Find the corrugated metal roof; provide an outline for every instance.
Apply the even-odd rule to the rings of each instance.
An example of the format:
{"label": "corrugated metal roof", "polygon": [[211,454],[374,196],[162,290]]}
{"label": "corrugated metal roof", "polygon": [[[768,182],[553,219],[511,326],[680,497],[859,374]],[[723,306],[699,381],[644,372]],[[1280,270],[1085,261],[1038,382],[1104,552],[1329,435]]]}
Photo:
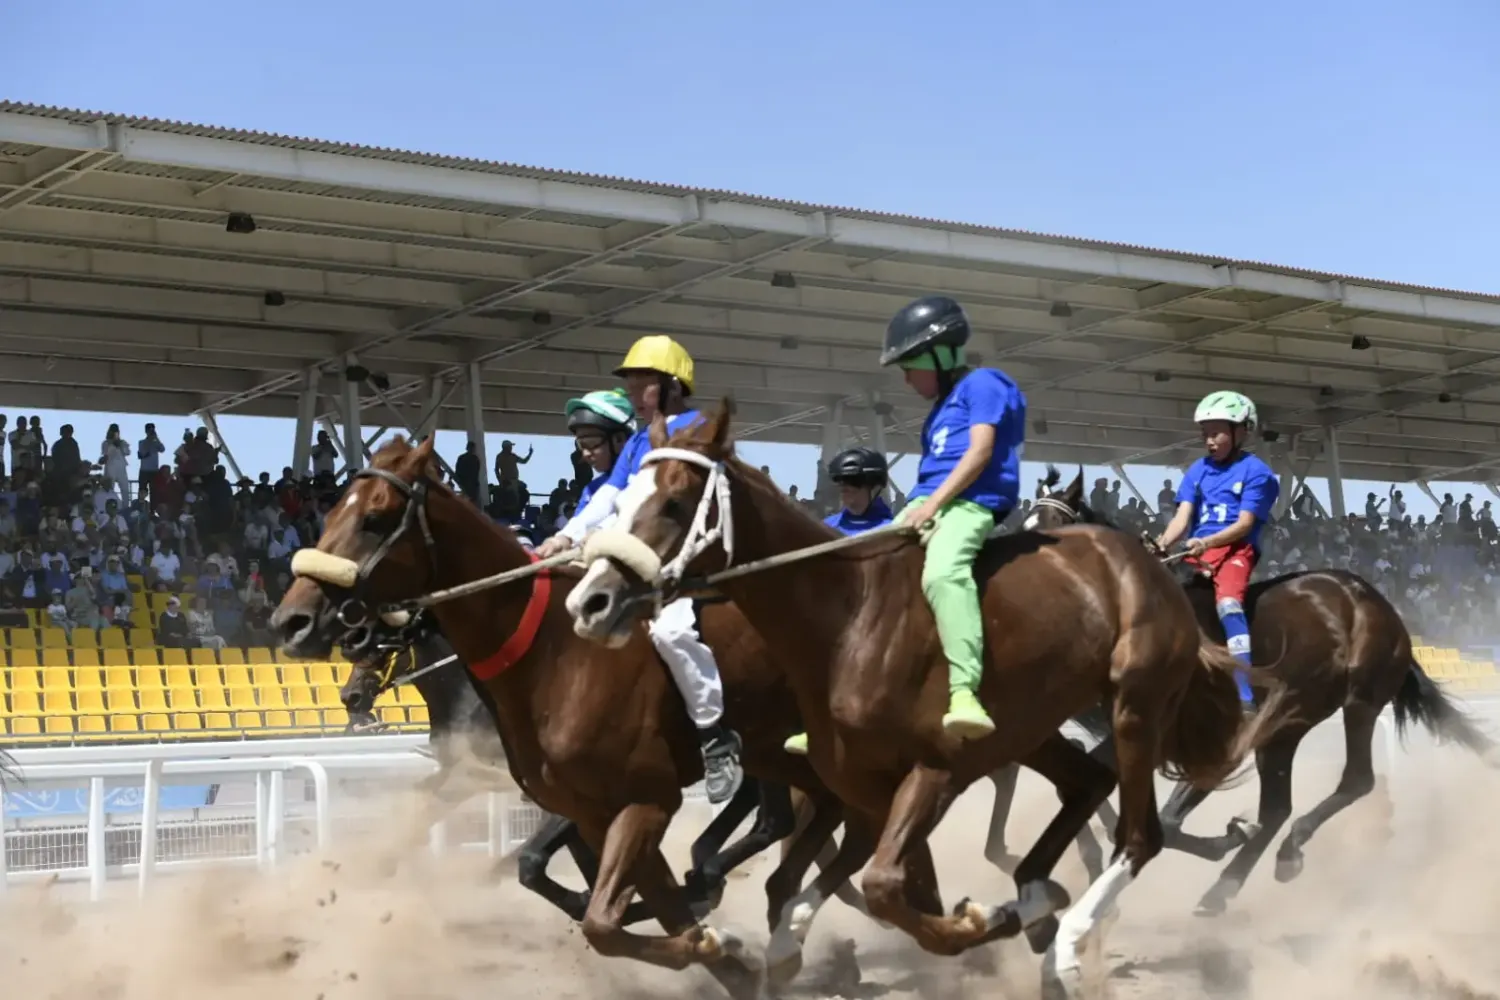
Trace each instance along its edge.
{"label": "corrugated metal roof", "polygon": [[903,224],[971,234],[1000,236],[1082,248],[1159,256],[1215,266],[1234,265],[1311,279],[1347,281],[1374,287],[1500,303],[1500,295],[1372,279],[1240,259],[1178,251],[1133,244],[1102,241],[841,206],[806,203],[729,190],[664,184],[602,174],[542,168],[513,163],[427,153],[159,119],[0,100],[0,111],[83,124],[102,122],[152,131],[228,140],[285,148],[507,175],[539,180],[577,183],[620,190],[679,197],[695,195],[808,213],[821,211],[851,218]]}

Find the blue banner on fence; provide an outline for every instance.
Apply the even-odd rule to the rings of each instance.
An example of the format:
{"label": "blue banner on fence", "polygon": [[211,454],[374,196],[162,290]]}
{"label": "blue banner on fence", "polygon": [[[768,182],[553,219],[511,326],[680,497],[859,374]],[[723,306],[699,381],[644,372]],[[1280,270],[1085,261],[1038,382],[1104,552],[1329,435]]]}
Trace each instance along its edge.
{"label": "blue banner on fence", "polygon": [[[36,818],[87,815],[89,793],[87,787],[32,792],[20,791],[5,793],[5,815],[11,818]],[[163,785],[160,790],[159,808],[163,811],[191,809],[212,804],[213,786]],[[120,787],[106,790],[105,809],[107,814],[129,814],[142,812],[143,790],[138,787]]]}

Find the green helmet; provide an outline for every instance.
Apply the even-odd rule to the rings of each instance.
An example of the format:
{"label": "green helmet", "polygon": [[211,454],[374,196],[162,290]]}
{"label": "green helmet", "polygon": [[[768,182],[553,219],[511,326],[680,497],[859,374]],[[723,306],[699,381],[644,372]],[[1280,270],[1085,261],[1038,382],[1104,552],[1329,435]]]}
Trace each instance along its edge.
{"label": "green helmet", "polygon": [[633,432],[635,415],[633,407],[626,393],[619,388],[591,392],[581,397],[568,400],[565,408],[570,432],[585,427],[598,429],[608,434],[622,433],[628,434]]}
{"label": "green helmet", "polygon": [[1224,421],[1234,424],[1244,425],[1249,432],[1255,430],[1258,423],[1258,415],[1255,404],[1247,397],[1240,393],[1232,391],[1217,391],[1205,397],[1198,405],[1195,411],[1194,422],[1199,424],[1210,421]]}

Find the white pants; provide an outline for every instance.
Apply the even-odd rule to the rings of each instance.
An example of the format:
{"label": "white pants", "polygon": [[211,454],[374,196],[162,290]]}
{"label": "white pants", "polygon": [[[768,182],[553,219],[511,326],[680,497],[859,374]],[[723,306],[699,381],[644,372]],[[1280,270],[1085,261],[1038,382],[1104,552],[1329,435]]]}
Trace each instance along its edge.
{"label": "white pants", "polygon": [[669,604],[651,621],[648,630],[652,643],[667,665],[686,703],[691,718],[700,729],[715,725],[723,715],[723,689],[716,662],[711,651],[698,636],[691,598],[681,598]]}

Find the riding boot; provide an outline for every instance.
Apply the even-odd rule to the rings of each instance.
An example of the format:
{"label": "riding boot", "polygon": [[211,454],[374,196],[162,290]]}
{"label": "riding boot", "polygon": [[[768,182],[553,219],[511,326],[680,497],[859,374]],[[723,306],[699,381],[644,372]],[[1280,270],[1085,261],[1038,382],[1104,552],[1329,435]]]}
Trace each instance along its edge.
{"label": "riding boot", "polygon": [[739,789],[743,781],[743,771],[740,759],[741,751],[741,742],[737,734],[720,723],[699,730],[700,744],[704,762],[704,779],[706,795],[710,804],[721,804],[732,798]]}

